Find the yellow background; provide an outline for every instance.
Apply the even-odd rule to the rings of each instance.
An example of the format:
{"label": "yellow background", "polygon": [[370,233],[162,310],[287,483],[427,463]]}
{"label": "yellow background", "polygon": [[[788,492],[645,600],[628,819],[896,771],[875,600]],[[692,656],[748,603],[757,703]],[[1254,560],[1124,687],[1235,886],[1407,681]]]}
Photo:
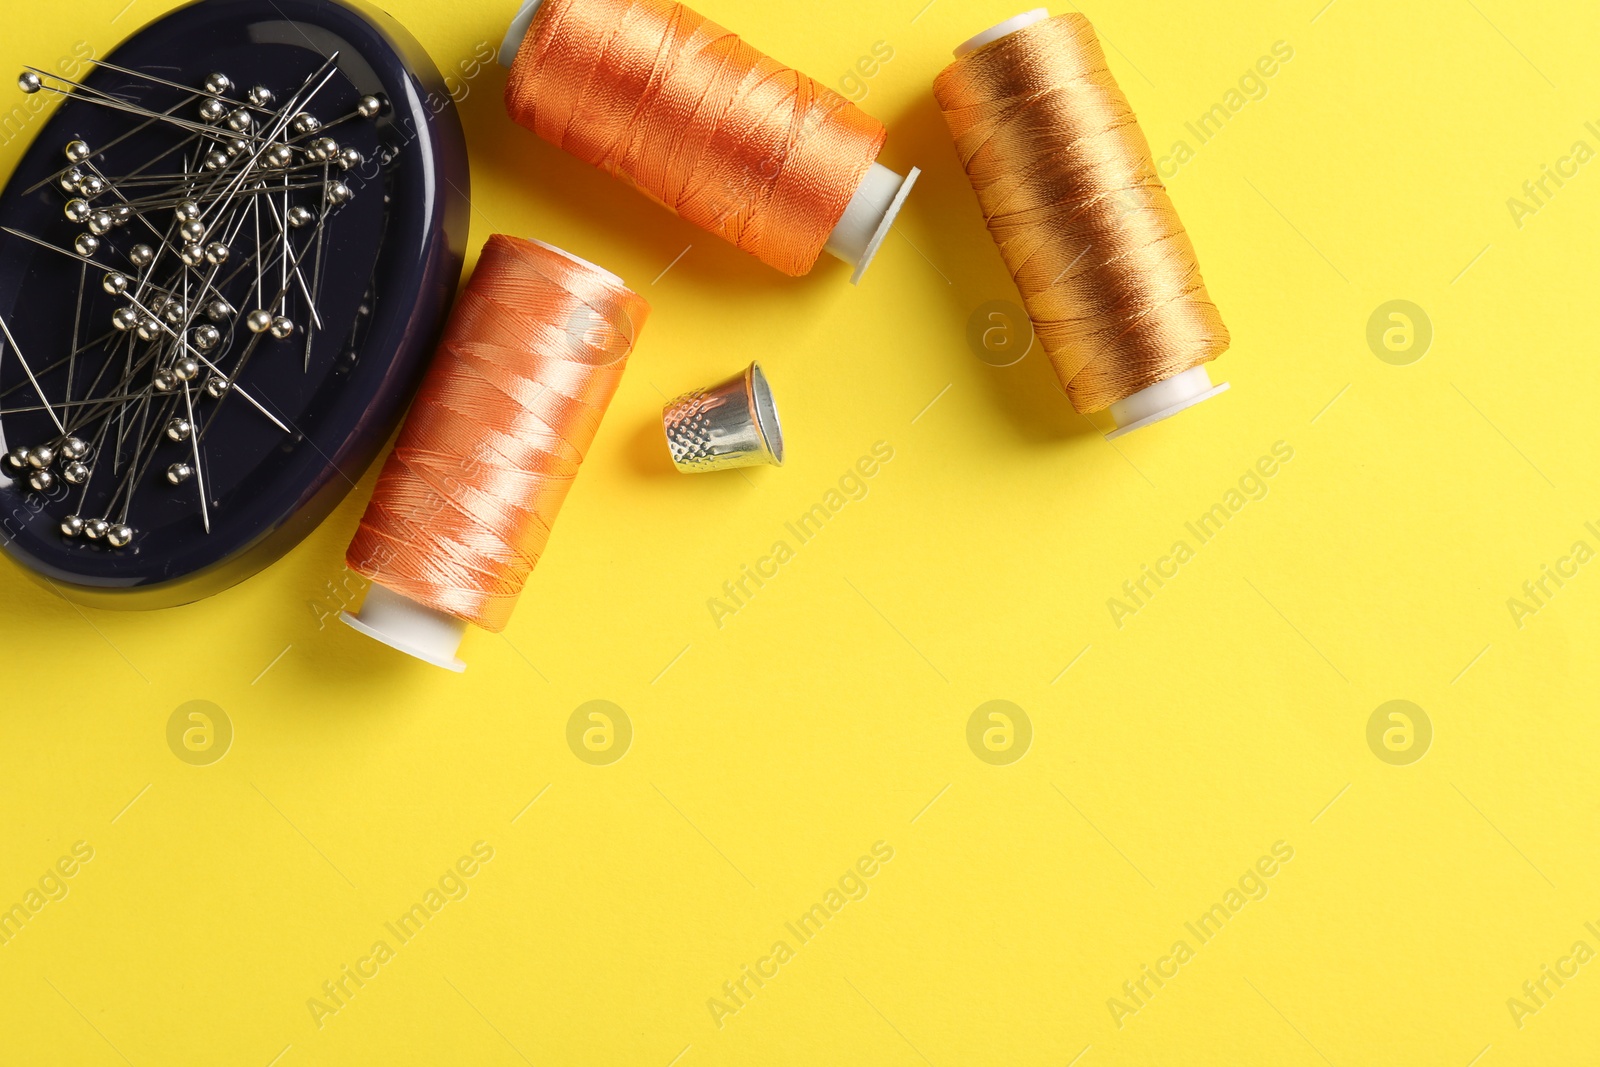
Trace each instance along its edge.
{"label": "yellow background", "polygon": [[[1234,0],[1097,4],[1087,10],[1158,153],[1281,40],[1295,56],[1169,183],[1235,341],[1214,369],[1230,393],[1112,445],[1068,406],[1037,351],[1009,369],[986,366],[966,344],[967,317],[986,300],[1016,300],[929,92],[954,44],[1014,11],[1008,0],[824,0],[804,5],[702,0],[701,8],[781,59],[834,84],[881,40],[894,49],[862,104],[890,127],[885,163],[927,172],[862,288],[831,260],[801,281],[784,278],[545,145],[504,118],[498,68],[478,75],[462,108],[474,161],[473,248],[495,230],[538,237],[612,268],[649,298],[655,316],[509,632],[468,636],[459,678],[391,653],[328,616],[349,599],[341,559],[372,481],[285,561],[209,602],[149,615],[76,609],[9,566],[0,568],[0,645],[6,655],[0,904],[10,904],[80,839],[95,855],[0,953],[0,1060],[97,1064],[583,1063],[588,1064],[1543,1064],[1589,1062],[1600,1034],[1600,963],[1590,962],[1519,1028],[1505,1003],[1600,923],[1595,709],[1600,564],[1588,565],[1519,629],[1506,603],[1600,519],[1593,321],[1600,164],[1589,163],[1519,229],[1505,203],[1600,120],[1599,32],[1588,4],[1497,0]],[[720,378],[759,356],[775,385],[790,444],[786,467],[689,478],[668,469],[658,437],[662,398]],[[172,5],[163,0],[9,4],[0,69],[49,65],[82,38],[101,52]],[[1295,458],[1120,630],[1105,604],[1281,440]],[[895,459],[720,630],[706,605],[880,440]],[[706,1006],[878,840],[894,859],[720,1029]],[[320,1029],[307,1005],[479,840],[495,858]],[[502,34],[510,2],[393,0],[391,7],[447,70]],[[1395,298],[1421,305],[1436,335],[1420,362],[1392,367],[1367,347],[1368,317]],[[191,699],[223,708],[236,736],[220,763],[191,767],[168,749],[167,719]],[[635,736],[619,763],[592,767],[567,747],[568,716],[596,698],[624,708]],[[1421,706],[1435,733],[1424,759],[1393,767],[1367,747],[1368,717],[1395,698]],[[968,749],[967,719],[992,698],[1024,708],[1034,735],[1021,761],[991,766]],[[1184,930],[1279,840],[1295,854],[1208,945]],[[1106,1003],[1182,938],[1196,956],[1119,1027]]]}

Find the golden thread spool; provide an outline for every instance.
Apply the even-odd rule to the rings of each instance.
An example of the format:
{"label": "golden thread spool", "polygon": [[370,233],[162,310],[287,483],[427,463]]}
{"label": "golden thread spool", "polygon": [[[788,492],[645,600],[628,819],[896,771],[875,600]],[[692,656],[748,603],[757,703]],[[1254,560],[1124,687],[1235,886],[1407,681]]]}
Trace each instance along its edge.
{"label": "golden thread spool", "polygon": [[1085,414],[1109,408],[1121,434],[1170,416],[1228,388],[1213,385],[1204,365],[1229,347],[1229,334],[1205,288],[1190,239],[1180,222],[1131,108],[1107,67],[1102,49],[1087,19],[1075,12],[1052,17],[1040,9],[997,25],[956,50],[957,59],[935,79],[934,91],[997,246],[1021,293],[1036,333],[1074,407]]}

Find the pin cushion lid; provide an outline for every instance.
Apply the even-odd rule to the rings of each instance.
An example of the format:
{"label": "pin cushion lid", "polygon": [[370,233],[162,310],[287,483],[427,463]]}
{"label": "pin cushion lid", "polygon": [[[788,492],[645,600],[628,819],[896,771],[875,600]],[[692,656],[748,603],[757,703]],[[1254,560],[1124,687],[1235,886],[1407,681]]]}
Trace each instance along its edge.
{"label": "pin cushion lid", "polygon": [[161,607],[200,599],[246,579],[290,550],[334,509],[381,450],[417,390],[459,279],[468,227],[469,176],[464,136],[451,96],[431,59],[403,28],[378,11],[329,0],[199,0],[138,31],[72,86],[45,67],[20,85],[45,97],[71,92],[42,127],[0,196],[0,361],[0,550],[74,600],[112,607]]}

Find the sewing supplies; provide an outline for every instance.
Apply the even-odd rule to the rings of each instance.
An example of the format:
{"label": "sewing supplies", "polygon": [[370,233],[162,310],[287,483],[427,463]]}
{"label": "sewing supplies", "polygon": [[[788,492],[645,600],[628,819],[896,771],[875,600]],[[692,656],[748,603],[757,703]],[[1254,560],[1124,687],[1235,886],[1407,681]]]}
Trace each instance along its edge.
{"label": "sewing supplies", "polygon": [[675,466],[681,473],[696,473],[767,464],[783,466],[785,445],[776,405],[767,379],[759,364],[753,362],[746,370],[719,384],[683,395],[664,406],[663,422],[668,448]]}
{"label": "sewing supplies", "polygon": [[347,566],[373,582],[360,613],[343,619],[365,634],[435,665],[458,671],[466,669],[456,654],[469,622],[496,633],[504,629],[592,443],[650,307],[613,274],[549,245],[496,234],[488,240],[468,286],[458,301],[430,370],[347,553]]}
{"label": "sewing supplies", "polygon": [[1040,8],[996,25],[955,49],[956,60],[937,77],[933,88],[990,229],[1021,294],[1038,337],[1074,407],[1083,414],[1109,408],[1118,436],[1169,417],[1227,389],[1212,384],[1205,364],[1227,349],[1230,337],[1204,286],[1192,246],[1156,170],[1152,154],[1087,19],[1075,13],[1052,16]]}
{"label": "sewing supplies", "polygon": [[389,20],[328,0],[205,0],[159,20],[131,37],[79,82],[29,67],[17,82],[21,91],[64,98],[14,173],[0,206],[0,548],[76,600],[114,607],[160,607],[199,599],[244,579],[289,550],[334,508],[384,444],[415,389],[459,276],[467,219],[468,177],[463,133],[439,74],[416,41]]}
{"label": "sewing supplies", "polygon": [[806,275],[824,250],[854,267],[852,282],[859,283],[921,172],[914,167],[906,178],[877,162],[887,131],[842,95],[764,55],[721,26],[671,0],[527,0],[513,22],[500,52],[501,63],[511,69],[505,96],[510,117],[551,143],[629,183],[679,215],[791,276]]}

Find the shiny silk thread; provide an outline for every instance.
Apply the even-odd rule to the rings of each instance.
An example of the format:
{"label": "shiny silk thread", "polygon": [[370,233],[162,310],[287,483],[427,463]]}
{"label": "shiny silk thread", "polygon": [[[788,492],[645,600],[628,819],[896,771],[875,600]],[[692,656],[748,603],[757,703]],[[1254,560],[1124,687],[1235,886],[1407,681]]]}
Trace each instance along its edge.
{"label": "shiny silk thread", "polygon": [[838,93],[762,54],[729,31],[684,6],[664,0],[545,0],[521,45],[505,93],[507,109],[514,120],[586,162],[626,180],[674,212],[789,275],[808,274],[886,139],[886,129]]}
{"label": "shiny silk thread", "polygon": [[1192,246],[1158,174],[1149,146],[1127,101],[1107,67],[1103,51],[1087,18],[1073,12],[1035,23],[957,59],[939,75],[933,88],[994,238],[1019,289],[1038,338],[1076,409],[1084,413],[1101,410],[1148,386],[1213,359],[1229,346],[1229,334],[1206,290]]}
{"label": "shiny silk thread", "polygon": [[364,577],[421,603],[494,632],[504,629],[528,576],[544,551],[551,529],[613,395],[650,306],[611,275],[537,243],[496,234],[487,243],[469,285],[458,300],[435,359],[348,551],[347,564]]}

